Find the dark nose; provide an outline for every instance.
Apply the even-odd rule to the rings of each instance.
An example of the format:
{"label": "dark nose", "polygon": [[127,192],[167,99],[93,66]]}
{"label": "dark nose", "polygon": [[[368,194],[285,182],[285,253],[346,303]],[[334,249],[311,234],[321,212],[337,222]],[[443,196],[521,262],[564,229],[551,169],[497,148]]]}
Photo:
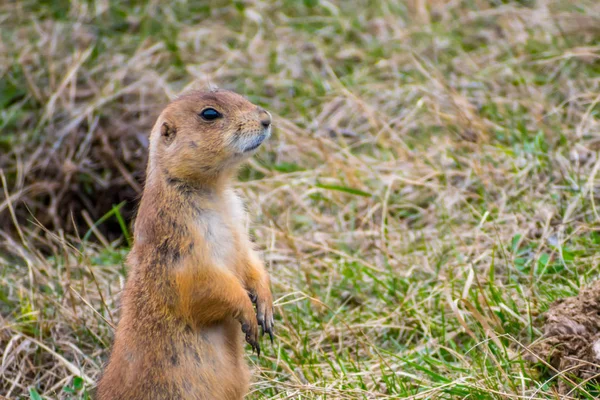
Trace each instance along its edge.
{"label": "dark nose", "polygon": [[265,110],[261,108],[260,107],[259,112],[260,122],[265,129],[269,127],[271,124],[271,115]]}

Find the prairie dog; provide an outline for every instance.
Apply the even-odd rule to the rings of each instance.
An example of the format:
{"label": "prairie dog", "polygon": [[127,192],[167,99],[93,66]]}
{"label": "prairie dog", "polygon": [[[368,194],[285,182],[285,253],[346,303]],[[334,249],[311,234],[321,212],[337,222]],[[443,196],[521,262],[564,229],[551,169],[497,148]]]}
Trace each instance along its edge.
{"label": "prairie dog", "polygon": [[231,184],[239,165],[253,154],[271,134],[271,115],[234,92],[222,90],[205,92],[193,92],[180,97],[168,105],[160,115],[151,133],[146,183],[134,227],[134,244],[127,260],[129,272],[122,300],[122,315],[116,331],[112,353],[97,388],[97,400],[130,399],[242,399],[248,390],[249,372],[243,357],[243,337],[260,354],[258,325],[272,338],[274,319],[269,277],[262,262],[253,249],[245,227],[245,211]]}

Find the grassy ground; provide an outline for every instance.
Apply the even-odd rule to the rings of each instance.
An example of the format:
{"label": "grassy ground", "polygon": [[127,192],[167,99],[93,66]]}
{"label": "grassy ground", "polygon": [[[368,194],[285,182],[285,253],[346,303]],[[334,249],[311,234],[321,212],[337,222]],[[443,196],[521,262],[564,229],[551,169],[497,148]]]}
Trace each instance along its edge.
{"label": "grassy ground", "polygon": [[[0,160],[4,190],[0,204],[5,229],[0,257],[0,394],[10,398],[84,398],[102,369],[118,316],[119,294],[126,276],[127,220],[111,194],[121,188],[127,207],[134,203],[144,169],[145,139],[158,109],[183,88],[214,84],[236,90],[274,113],[275,137],[240,175],[240,187],[254,221],[252,231],[271,273],[277,308],[277,341],[259,359],[249,355],[254,378],[250,399],[509,398],[594,398],[600,394],[600,385],[555,374],[541,359],[537,367],[525,360],[528,345],[541,336],[542,314],[556,298],[573,295],[599,275],[600,252],[598,170],[600,166],[600,4],[593,0],[522,0],[293,1],[185,2],[72,2],[10,2],[0,5]],[[569,389],[558,394],[559,380]]]}

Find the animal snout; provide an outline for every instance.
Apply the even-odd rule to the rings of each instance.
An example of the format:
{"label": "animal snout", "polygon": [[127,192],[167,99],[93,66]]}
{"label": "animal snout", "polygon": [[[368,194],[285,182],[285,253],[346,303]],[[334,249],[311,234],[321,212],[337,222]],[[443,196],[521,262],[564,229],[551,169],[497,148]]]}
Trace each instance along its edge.
{"label": "animal snout", "polygon": [[271,117],[270,113],[265,110],[261,108],[259,108],[259,116],[261,125],[266,129],[267,128],[271,125]]}

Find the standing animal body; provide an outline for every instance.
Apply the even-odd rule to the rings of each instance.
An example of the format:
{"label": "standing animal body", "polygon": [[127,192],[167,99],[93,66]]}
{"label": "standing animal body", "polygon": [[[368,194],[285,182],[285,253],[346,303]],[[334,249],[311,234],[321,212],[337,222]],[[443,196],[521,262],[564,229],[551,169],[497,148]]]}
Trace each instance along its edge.
{"label": "standing animal body", "polygon": [[248,390],[249,375],[243,352],[243,331],[246,340],[259,353],[258,324],[272,337],[273,309],[269,278],[261,261],[252,248],[245,226],[245,214],[240,200],[230,186],[238,165],[252,155],[262,142],[270,136],[271,120],[270,114],[233,92],[218,90],[209,92],[195,92],[182,96],[169,104],[159,117],[151,133],[146,183],[134,228],[134,244],[128,258],[129,274],[122,298],[122,312],[109,362],[97,387],[97,400],[127,399],[242,399]]}

